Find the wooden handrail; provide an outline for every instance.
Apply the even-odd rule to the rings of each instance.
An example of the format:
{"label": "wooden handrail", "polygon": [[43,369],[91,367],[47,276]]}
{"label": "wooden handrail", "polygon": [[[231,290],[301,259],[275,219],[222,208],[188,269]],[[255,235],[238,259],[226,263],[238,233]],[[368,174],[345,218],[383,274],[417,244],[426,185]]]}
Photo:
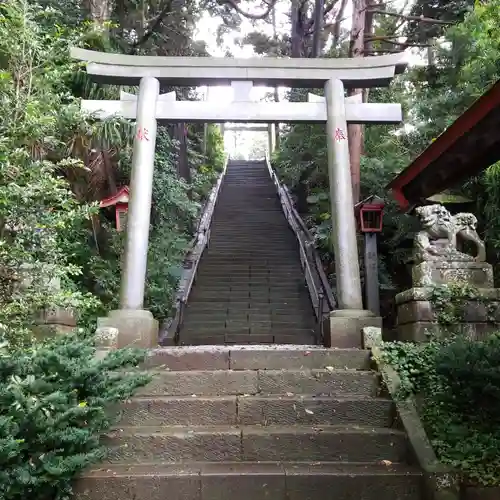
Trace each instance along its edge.
{"label": "wooden handrail", "polygon": [[200,260],[205,249],[209,245],[212,220],[215,207],[222,184],[226,173],[229,156],[226,154],[223,170],[211,191],[207,200],[203,207],[199,221],[196,233],[191,242],[190,246],[183,264],[183,271],[178,286],[175,300],[174,313],[162,326],[162,331],[160,334],[160,345],[175,345],[179,332],[183,322],[184,311],[190,293],[195,280]]}
{"label": "wooden handrail", "polygon": [[[336,301],[325,273],[320,259],[315,247],[314,239],[309,230],[295,208],[292,198],[287,187],[280,182],[270,163],[269,157],[266,154],[266,162],[270,176],[274,183],[282,206],[283,211],[291,228],[294,232],[298,241],[302,266],[304,271],[307,285],[318,323],[320,324],[320,332],[323,316],[327,313],[336,308]],[[323,309],[326,303],[327,310]]]}

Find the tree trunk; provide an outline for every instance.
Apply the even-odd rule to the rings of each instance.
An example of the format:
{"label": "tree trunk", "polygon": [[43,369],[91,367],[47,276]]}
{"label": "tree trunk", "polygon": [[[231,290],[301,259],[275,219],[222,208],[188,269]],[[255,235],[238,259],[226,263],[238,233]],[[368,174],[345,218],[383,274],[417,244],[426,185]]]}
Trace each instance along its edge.
{"label": "tree trunk", "polygon": [[[368,36],[372,36],[374,31],[374,14],[370,11],[370,7],[376,6],[376,0],[366,0],[366,7],[365,24],[364,37],[365,41]],[[368,53],[373,53],[373,40],[369,40],[364,42],[364,50]],[[363,89],[363,102],[368,102],[369,98],[369,94],[370,88],[365,88],[367,89]]]}
{"label": "tree trunk", "polygon": [[317,58],[321,56],[322,48],[322,40],[323,24],[324,20],[323,16],[324,4],[324,0],[315,0],[315,8],[313,30],[313,43],[312,50],[311,54],[312,58]]}
{"label": "tree trunk", "polygon": [[333,47],[337,47],[340,41],[341,29],[341,24],[344,14],[345,9],[347,4],[347,0],[341,0],[340,6],[335,17],[334,28],[332,33],[333,37]]}
{"label": "tree trunk", "polygon": [[187,141],[185,127],[185,123],[178,123],[175,129],[175,137],[178,142],[178,159],[177,170],[179,177],[183,178],[187,183],[191,183],[191,178],[189,164],[187,154]]}
{"label": "tree trunk", "polygon": [[301,48],[302,44],[302,34],[300,28],[300,5],[299,0],[292,0],[291,5],[291,58],[299,58],[302,56],[302,52]]}
{"label": "tree trunk", "polygon": [[[274,4],[271,13],[271,17],[273,33],[273,39],[277,44],[278,38],[276,19],[276,4]],[[276,123],[275,128],[275,144],[276,150],[279,150],[280,144],[279,123]],[[274,102],[279,102],[279,91],[277,85],[274,89]],[[274,54],[277,56],[279,54]]]}
{"label": "tree trunk", "polygon": [[[360,195],[360,164],[363,145],[363,126],[359,124],[348,124],[348,136],[353,196],[353,201],[355,204],[359,201]],[[349,56],[355,58],[364,56],[364,41],[366,5],[366,0],[353,0],[353,12]],[[362,94],[362,89],[352,89],[349,93],[350,96]]]}
{"label": "tree trunk", "polygon": [[91,20],[98,25],[101,26],[110,19],[112,7],[112,3],[111,0],[86,0],[85,4],[90,16]]}

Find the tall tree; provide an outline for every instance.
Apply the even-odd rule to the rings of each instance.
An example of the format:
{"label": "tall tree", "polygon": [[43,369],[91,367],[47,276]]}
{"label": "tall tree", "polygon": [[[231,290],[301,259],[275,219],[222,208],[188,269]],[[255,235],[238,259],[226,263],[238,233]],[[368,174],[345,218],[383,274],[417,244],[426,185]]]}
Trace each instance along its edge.
{"label": "tall tree", "polygon": [[[351,176],[354,203],[359,202],[360,192],[360,168],[363,145],[363,125],[359,124],[348,124],[348,136]],[[349,49],[349,57],[354,58],[364,57],[365,30],[366,12],[366,0],[352,0],[353,13]],[[352,89],[349,93],[350,96],[359,96],[362,100],[363,94],[363,89]]]}

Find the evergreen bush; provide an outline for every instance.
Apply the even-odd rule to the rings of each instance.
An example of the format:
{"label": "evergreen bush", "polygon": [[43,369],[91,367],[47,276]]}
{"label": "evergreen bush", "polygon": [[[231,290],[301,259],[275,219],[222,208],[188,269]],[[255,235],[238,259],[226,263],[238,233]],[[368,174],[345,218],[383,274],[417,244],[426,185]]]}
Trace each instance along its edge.
{"label": "evergreen bush", "polygon": [[496,431],[500,422],[500,335],[496,334],[483,341],[479,342],[461,338],[439,350],[436,354],[435,363],[437,375],[441,378],[447,390],[443,392],[443,402],[450,406],[453,410],[461,415],[473,425],[478,425],[492,431]]}
{"label": "evergreen bush", "polygon": [[71,481],[83,469],[104,457],[106,451],[100,444],[100,434],[112,424],[114,416],[108,405],[130,398],[134,390],[150,381],[148,376],[133,369],[143,360],[144,354],[140,350],[126,349],[113,351],[102,360],[95,359],[95,348],[90,338],[82,338],[76,334],[52,339],[23,351],[10,351],[6,342],[0,346],[0,499],[5,500],[62,500],[71,497]]}

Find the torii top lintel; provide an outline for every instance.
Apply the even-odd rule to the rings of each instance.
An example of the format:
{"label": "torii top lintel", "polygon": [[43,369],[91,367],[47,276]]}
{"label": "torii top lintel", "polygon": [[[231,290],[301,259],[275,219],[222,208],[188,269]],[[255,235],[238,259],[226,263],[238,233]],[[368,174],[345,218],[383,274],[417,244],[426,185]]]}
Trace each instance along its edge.
{"label": "torii top lintel", "polygon": [[294,59],[265,57],[244,59],[233,58],[137,56],[98,52],[74,47],[71,51],[71,57],[86,62],[87,72],[96,81],[113,84],[136,85],[142,77],[156,77],[165,85],[186,86],[215,85],[229,85],[231,81],[248,80],[257,85],[272,86],[278,85],[305,88],[322,88],[327,80],[338,78],[344,82],[345,87],[364,88],[388,85],[395,75],[404,72],[407,65],[404,52],[394,54],[362,58],[342,58],[332,59],[322,58],[308,59],[304,58]]}

